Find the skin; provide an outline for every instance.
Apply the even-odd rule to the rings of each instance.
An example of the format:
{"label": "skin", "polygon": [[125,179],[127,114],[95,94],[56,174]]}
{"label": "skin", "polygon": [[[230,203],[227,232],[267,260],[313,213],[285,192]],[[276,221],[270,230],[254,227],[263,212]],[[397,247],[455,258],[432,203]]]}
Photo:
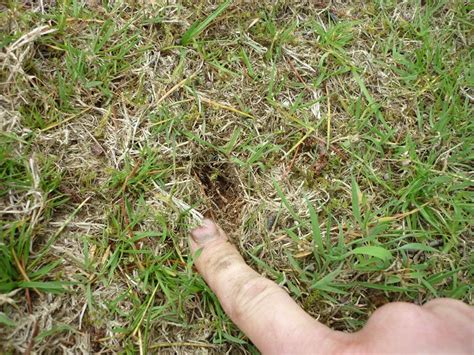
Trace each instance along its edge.
{"label": "skin", "polygon": [[192,252],[201,251],[195,262],[198,271],[218,297],[224,310],[232,320],[252,341],[263,354],[345,354],[474,354],[474,309],[460,301],[449,299],[435,299],[421,306],[400,302],[385,305],[374,312],[363,329],[353,334],[334,331],[314,319],[302,310],[281,287],[260,275],[247,265],[235,247],[229,243],[227,236],[219,226],[210,220],[204,220],[203,225],[191,231],[190,244]]}

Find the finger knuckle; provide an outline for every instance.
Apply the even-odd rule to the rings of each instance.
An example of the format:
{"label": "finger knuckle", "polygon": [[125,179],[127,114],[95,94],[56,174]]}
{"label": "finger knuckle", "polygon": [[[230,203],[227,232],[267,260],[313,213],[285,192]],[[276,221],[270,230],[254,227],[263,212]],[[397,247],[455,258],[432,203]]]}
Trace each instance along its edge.
{"label": "finger knuckle", "polygon": [[209,254],[211,255],[206,259],[206,263],[213,274],[217,274],[228,269],[231,265],[237,261],[237,255],[234,253],[229,253],[229,251],[223,248],[223,249],[215,251]]}
{"label": "finger knuckle", "polygon": [[235,287],[234,294],[235,294],[234,301],[230,310],[229,310],[233,317],[237,319],[242,319],[253,313],[260,308],[263,307],[265,302],[272,293],[278,290],[278,286],[261,276],[255,276],[251,278],[237,283]]}
{"label": "finger knuckle", "polygon": [[369,319],[369,323],[375,323],[387,322],[390,324],[405,324],[419,321],[426,318],[428,314],[422,307],[413,304],[402,302],[394,302],[385,305],[375,311]]}

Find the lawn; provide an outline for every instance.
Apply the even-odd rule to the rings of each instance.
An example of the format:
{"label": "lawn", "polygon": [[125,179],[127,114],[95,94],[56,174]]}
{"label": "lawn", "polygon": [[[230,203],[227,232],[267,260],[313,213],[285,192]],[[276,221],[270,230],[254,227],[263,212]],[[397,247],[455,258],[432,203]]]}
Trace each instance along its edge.
{"label": "lawn", "polygon": [[190,353],[257,353],[256,349],[228,318],[214,295],[195,271],[187,242],[189,231],[205,215],[219,222],[251,266],[286,289],[307,312],[334,329],[353,331],[361,328],[374,309],[390,301],[408,301],[421,304],[434,297],[452,297],[473,304],[474,141],[473,136],[473,5],[466,1],[258,1],[6,1],[0,7],[0,352],[71,352]]}

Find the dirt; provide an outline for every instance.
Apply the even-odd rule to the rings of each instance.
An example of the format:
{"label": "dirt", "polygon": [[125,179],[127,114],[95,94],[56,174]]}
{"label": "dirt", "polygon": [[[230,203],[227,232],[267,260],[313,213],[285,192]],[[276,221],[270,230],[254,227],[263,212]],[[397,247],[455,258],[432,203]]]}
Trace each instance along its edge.
{"label": "dirt", "polygon": [[231,226],[235,227],[240,224],[241,211],[243,202],[242,194],[243,193],[237,177],[235,167],[229,163],[215,159],[211,160],[198,160],[195,164],[193,170],[193,175],[199,180],[201,187],[201,194],[205,199],[207,208],[204,212],[204,215],[215,220],[223,226]]}

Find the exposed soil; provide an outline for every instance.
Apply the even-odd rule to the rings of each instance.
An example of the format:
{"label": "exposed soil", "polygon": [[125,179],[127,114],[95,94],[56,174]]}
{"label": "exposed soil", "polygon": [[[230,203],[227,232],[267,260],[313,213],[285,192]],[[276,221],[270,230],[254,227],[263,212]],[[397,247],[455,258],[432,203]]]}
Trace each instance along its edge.
{"label": "exposed soil", "polygon": [[196,162],[193,169],[193,173],[199,181],[202,188],[201,193],[206,201],[207,209],[204,213],[205,216],[216,220],[224,226],[235,226],[240,223],[241,209],[243,202],[242,193],[242,189],[240,185],[233,165],[229,163],[216,160],[211,160],[200,160]]}

